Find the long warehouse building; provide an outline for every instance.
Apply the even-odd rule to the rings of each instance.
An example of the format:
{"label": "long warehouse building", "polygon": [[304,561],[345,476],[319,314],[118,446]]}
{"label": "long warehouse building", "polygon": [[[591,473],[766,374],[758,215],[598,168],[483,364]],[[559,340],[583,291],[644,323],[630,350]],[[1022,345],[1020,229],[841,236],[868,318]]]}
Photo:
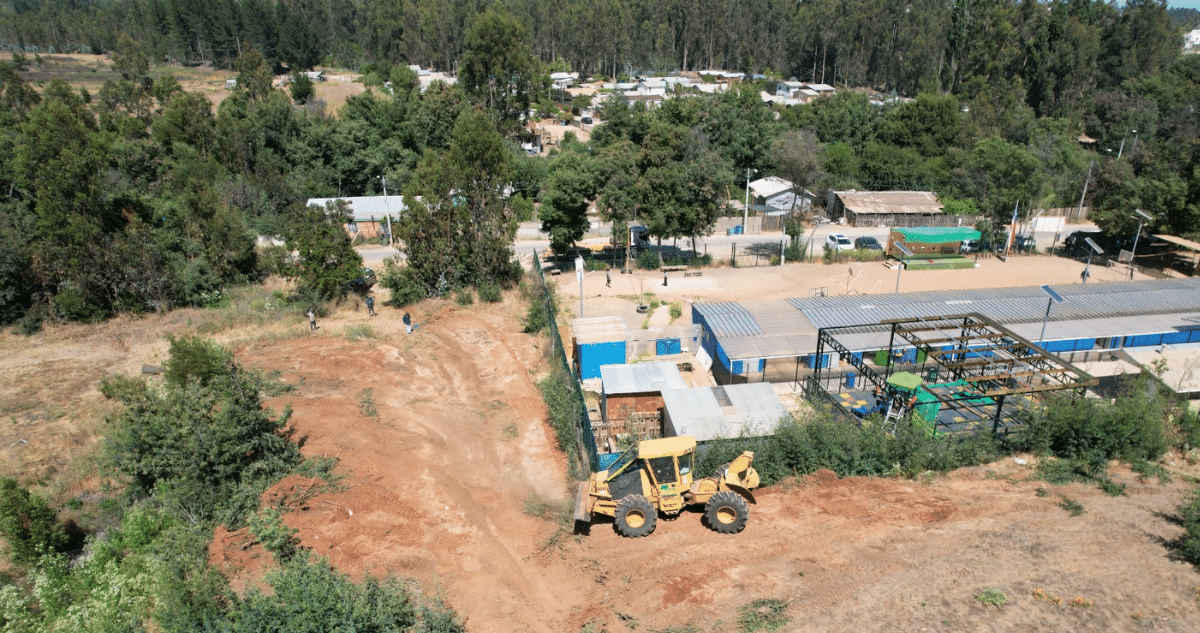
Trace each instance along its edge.
{"label": "long warehouse building", "polygon": [[[1200,278],[1063,285],[1053,287],[1066,301],[1050,305],[1044,338],[1041,333],[1050,298],[1039,286],[928,291],[918,292],[693,304],[693,322],[701,326],[701,346],[711,359],[714,376],[722,383],[763,380],[782,381],[791,379],[793,366],[811,368],[831,362],[829,358],[815,358],[817,335],[821,328],[871,324],[887,320],[981,313],[1030,341],[1042,340],[1045,350],[1055,353],[1200,342]],[[865,339],[855,342],[852,352],[872,352],[886,342]]]}

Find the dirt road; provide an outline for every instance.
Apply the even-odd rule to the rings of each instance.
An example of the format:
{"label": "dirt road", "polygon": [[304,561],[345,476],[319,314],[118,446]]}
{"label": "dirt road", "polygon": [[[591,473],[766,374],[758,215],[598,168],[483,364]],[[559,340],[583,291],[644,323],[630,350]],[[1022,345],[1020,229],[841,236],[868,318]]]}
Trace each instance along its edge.
{"label": "dirt road", "polygon": [[[302,317],[218,331],[246,366],[280,370],[298,389],[271,402],[275,407],[291,404],[305,454],[338,456],[342,489],[303,498],[284,519],[298,530],[302,543],[354,576],[390,572],[418,580],[423,590],[443,596],[477,633],[609,631],[737,631],[738,609],[760,597],[785,600],[794,631],[1200,631],[1200,573],[1170,558],[1166,543],[1181,532],[1172,517],[1189,480],[1200,471],[1177,454],[1163,461],[1176,474],[1172,483],[1144,482],[1120,467],[1112,478],[1129,486],[1126,496],[1108,497],[1089,485],[1058,487],[1027,479],[1030,469],[1011,460],[923,480],[838,478],[821,473],[759,491],[745,532],[726,537],[704,529],[696,512],[664,522],[647,539],[621,539],[603,522],[577,538],[537,515],[543,506],[569,503],[563,456],[555,451],[535,383],[543,367],[539,340],[519,332],[523,306],[512,296],[505,305],[456,307],[450,302],[425,302],[411,311],[422,327],[406,336],[395,310],[381,306],[375,320],[351,305],[321,320],[321,330],[311,336]],[[59,503],[96,483],[80,458],[104,431],[98,417],[108,406],[95,390],[100,378],[113,372],[136,375],[142,364],[163,361],[167,334],[194,331],[220,322],[220,312],[185,310],[158,316],[54,327],[31,338],[0,334],[0,412],[0,472],[32,481],[64,478],[77,488],[44,491]],[[240,589],[259,580],[270,557],[258,547],[243,549],[245,534],[218,531],[212,558]],[[312,482],[293,477],[272,489],[267,500],[304,497]],[[1005,594],[1006,605],[985,607],[975,596],[989,587]],[[736,288],[738,270],[704,274]],[[1079,502],[1084,513],[1075,517],[1062,507],[1064,498]],[[358,340],[348,334],[369,324],[375,335]],[[775,282],[757,276],[741,279],[746,293],[751,279],[770,287]]]}
{"label": "dirt road", "polygon": [[[470,631],[652,631],[688,624],[696,631],[735,631],[739,608],[757,598],[789,600],[790,630],[852,631],[899,630],[1200,630],[1200,576],[1190,566],[1170,560],[1164,543],[1180,532],[1170,519],[1186,484],[1146,482],[1120,468],[1113,478],[1129,485],[1128,495],[1112,499],[1090,486],[1057,487],[1027,479],[1031,470],[1011,460],[925,480],[838,478],[824,472],[760,491],[746,532],[726,537],[704,529],[696,512],[663,522],[648,539],[620,539],[608,523],[597,523],[586,536],[570,536],[551,521],[532,517],[525,507],[553,500],[569,504],[562,457],[553,448],[533,382],[541,353],[536,340],[515,331],[516,307],[461,310],[445,305],[420,318],[427,322],[410,338],[386,318],[376,320],[379,340],[355,343],[318,335],[243,351],[242,362],[279,369],[300,388],[277,403],[291,402],[307,453],[338,455],[348,490],[312,498],[284,519],[298,530],[303,543],[351,574],[391,572],[417,579],[426,590],[438,592],[466,618]],[[262,552],[242,549],[243,534],[219,536],[213,559],[236,575]],[[1009,602],[1001,608],[985,607],[975,596],[988,587],[1002,591]],[[362,389],[371,387],[380,418],[362,416]],[[1072,517],[1061,505],[1065,496],[1082,504],[1085,513]],[[307,482],[291,480],[275,488],[278,493]],[[1035,589],[1063,601],[1035,598]]]}

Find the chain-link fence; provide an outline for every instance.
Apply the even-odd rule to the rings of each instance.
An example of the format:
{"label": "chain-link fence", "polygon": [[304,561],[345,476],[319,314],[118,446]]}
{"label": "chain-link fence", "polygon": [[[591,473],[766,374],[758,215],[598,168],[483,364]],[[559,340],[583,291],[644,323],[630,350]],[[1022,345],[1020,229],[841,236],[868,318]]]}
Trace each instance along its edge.
{"label": "chain-link fence", "polygon": [[540,286],[539,292],[544,308],[547,327],[551,344],[551,360],[568,378],[567,382],[573,392],[569,395],[574,402],[570,421],[574,431],[576,448],[581,464],[585,464],[589,471],[594,472],[598,467],[598,454],[586,402],[579,382],[572,369],[559,332],[557,311],[552,298],[552,292],[546,283],[540,259],[535,252],[533,259],[533,268]]}

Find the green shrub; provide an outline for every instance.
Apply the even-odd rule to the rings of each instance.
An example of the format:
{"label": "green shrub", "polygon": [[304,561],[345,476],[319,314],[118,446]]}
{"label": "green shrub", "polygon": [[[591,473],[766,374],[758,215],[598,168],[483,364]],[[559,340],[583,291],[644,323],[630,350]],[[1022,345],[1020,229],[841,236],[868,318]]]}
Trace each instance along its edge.
{"label": "green shrub", "polygon": [[801,262],[805,257],[805,248],[799,244],[792,244],[785,247],[784,254],[786,261],[791,262]]}
{"label": "green shrub", "polygon": [[1111,459],[1155,461],[1168,449],[1169,443],[1166,426],[1167,399],[1158,394],[1153,383],[1139,377],[1125,382],[1115,404],[1090,398],[1052,397],[1042,411],[1023,428],[1018,436],[1018,445],[1026,450],[1067,459],[1082,460],[1091,464],[1100,464]]}
{"label": "green shrub", "polygon": [[790,476],[807,474],[820,469],[829,469],[841,476],[881,476],[898,474],[912,476],[928,471],[945,472],[959,467],[987,462],[998,456],[998,449],[990,434],[948,438],[931,437],[923,428],[912,424],[898,424],[894,434],[888,433],[877,423],[856,424],[836,417],[830,412],[818,412],[801,421],[785,420],[772,435],[758,438],[730,438],[711,442],[697,465],[697,471],[703,473],[713,472],[745,450],[755,450],[755,467],[766,486]]}
{"label": "green shrub", "polygon": [[1008,600],[1006,595],[1000,590],[992,588],[987,588],[978,593],[975,597],[979,602],[985,606],[994,606],[998,608],[1003,606]]}
{"label": "green shrub", "polygon": [[20,565],[36,563],[42,555],[57,552],[67,545],[69,537],[57,520],[56,514],[42,497],[33,494],[19,485],[16,480],[6,477],[0,479],[0,535],[7,541],[12,561]]}
{"label": "green shrub", "polygon": [[576,384],[573,377],[561,368],[560,364],[553,363],[551,371],[537,385],[547,408],[548,421],[555,432],[556,443],[567,455],[572,456],[570,467],[573,476],[577,466],[573,457],[575,455],[576,429],[581,427],[582,422],[581,417],[582,413],[576,390]]}
{"label": "green shrub", "polygon": [[1064,496],[1061,498],[1060,507],[1068,511],[1071,516],[1081,516],[1085,511],[1084,507],[1080,503],[1073,499]]}
{"label": "green shrub", "polygon": [[648,249],[638,253],[636,260],[636,264],[639,269],[648,270],[654,270],[660,268],[660,257],[657,251],[652,249]]}
{"label": "green shrub", "polygon": [[232,362],[232,355],[217,343],[191,335],[187,335],[178,338],[170,336],[169,358],[163,365],[163,375],[166,382],[176,386],[183,386],[191,379],[202,385],[207,385],[215,377],[228,371]]}
{"label": "green shrub", "polygon": [[384,260],[384,270],[380,278],[380,284],[392,293],[387,305],[399,308],[408,306],[429,296],[430,292],[418,279],[413,270],[400,264],[398,258],[389,258]]}
{"label": "green shrub", "polygon": [[282,523],[280,511],[276,508],[266,508],[250,516],[247,523],[249,530],[263,547],[274,556],[277,562],[282,563],[292,559],[298,551],[299,540],[295,535],[299,531]]}
{"label": "green shrub", "polygon": [[1184,532],[1173,544],[1179,557],[1195,566],[1200,567],[1200,487],[1195,487],[1188,495],[1179,507],[1180,519]]}
{"label": "green shrub", "polygon": [[[299,449],[291,440],[292,431],[287,426],[290,408],[277,415],[263,407],[262,396],[273,386],[258,373],[241,369],[231,362],[227,368],[204,381],[186,379],[181,382],[168,382],[163,389],[112,391],[126,407],[109,421],[110,429],[105,440],[105,453],[116,471],[129,477],[131,495],[152,495],[165,507],[198,523],[215,519],[236,527],[259,506],[258,496],[265,488],[300,463]],[[209,366],[201,363],[189,366],[185,376]],[[188,350],[213,348],[189,346]]]}
{"label": "green shrub", "polygon": [[267,580],[272,589],[271,595],[254,591],[232,609],[231,617],[222,629],[232,633],[270,631],[401,631],[418,630],[443,633],[457,633],[466,630],[452,612],[438,604],[421,604],[402,581],[388,576],[380,582],[366,573],[361,584],[355,584],[330,566],[327,560],[300,554],[278,571],[268,575]]}
{"label": "green shrub", "polygon": [[674,302],[670,304],[669,314],[672,321],[679,319],[682,315],[682,306],[680,302]]}
{"label": "green shrub", "polygon": [[550,310],[557,311],[560,301],[553,285],[542,283],[534,273],[519,287],[520,293],[528,305],[523,331],[527,333],[538,333],[553,325],[550,321]]}
{"label": "green shrub", "polygon": [[1179,443],[1185,450],[1193,448],[1200,448],[1200,411],[1189,409],[1180,414],[1177,424],[1178,436]]}
{"label": "green shrub", "polygon": [[485,282],[479,286],[478,291],[480,300],[486,303],[497,303],[501,301],[503,297],[500,285],[492,282]]}
{"label": "green shrub", "polygon": [[455,300],[457,305],[464,306],[472,305],[474,302],[473,294],[470,288],[464,288],[455,292]]}

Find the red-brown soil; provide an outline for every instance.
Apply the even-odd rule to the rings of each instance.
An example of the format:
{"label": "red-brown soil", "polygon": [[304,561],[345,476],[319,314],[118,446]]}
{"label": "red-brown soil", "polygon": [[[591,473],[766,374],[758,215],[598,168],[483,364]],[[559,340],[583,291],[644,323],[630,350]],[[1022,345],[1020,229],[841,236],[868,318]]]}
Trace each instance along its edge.
{"label": "red-brown soil", "polygon": [[[740,607],[757,598],[786,599],[793,630],[850,631],[877,630],[1200,630],[1200,577],[1191,566],[1171,560],[1164,543],[1181,532],[1171,519],[1185,484],[1148,482],[1117,466],[1114,478],[1129,486],[1126,496],[1111,498],[1089,485],[1058,487],[1027,479],[1031,469],[1010,460],[919,481],[884,478],[838,478],[827,471],[759,491],[748,528],[737,536],[721,536],[704,528],[696,511],[661,523],[648,539],[620,539],[609,522],[597,522],[586,536],[570,536],[553,522],[527,515],[525,505],[540,500],[570,501],[561,455],[554,447],[534,382],[542,355],[539,340],[519,333],[515,308],[441,306],[413,336],[406,336],[391,316],[375,320],[382,338],[358,344],[320,335],[249,349],[240,358],[250,365],[279,368],[299,389],[274,403],[291,405],[308,454],[338,455],[345,489],[304,499],[284,519],[299,531],[300,542],[351,575],[388,573],[414,578],[459,611],[472,631],[656,630],[689,623],[701,630],[734,631]],[[216,539],[213,558],[242,585],[257,578],[269,559],[256,547],[242,550],[245,534]],[[974,597],[985,588],[999,589],[1009,600],[1003,608],[986,607]],[[361,390],[372,387],[380,418],[368,419],[359,412]],[[314,483],[290,478],[270,494],[301,494]],[[1060,506],[1064,496],[1082,503],[1085,513],[1074,518]],[[1034,589],[1064,599],[1057,605],[1034,598]],[[1069,606],[1077,596],[1092,606]]]}
{"label": "red-brown soil", "polygon": [[[1113,466],[1113,478],[1129,486],[1125,496],[1107,497],[1093,485],[1054,486],[1030,479],[1031,468],[1010,460],[921,479],[847,478],[819,473],[758,491],[747,530],[731,537],[706,530],[695,512],[664,522],[646,539],[620,539],[608,522],[597,522],[586,536],[573,536],[525,507],[571,503],[564,456],[555,448],[535,382],[545,368],[542,340],[519,332],[523,306],[514,295],[494,306],[426,302],[411,311],[422,327],[407,336],[395,310],[381,306],[375,320],[351,304],[320,321],[321,330],[310,335],[301,316],[215,331],[246,366],[279,371],[297,390],[272,400],[272,407],[291,406],[305,454],[339,457],[337,488],[294,476],[265,494],[266,503],[284,503],[302,544],[353,576],[390,573],[418,580],[423,592],[439,595],[464,617],[471,632],[655,631],[690,624],[695,631],[736,631],[739,608],[760,597],[788,601],[789,631],[1200,631],[1200,573],[1171,557],[1166,542],[1180,535],[1175,509],[1200,470],[1177,453],[1162,460],[1174,482],[1143,481],[1123,467]],[[184,310],[92,326],[56,326],[37,336],[0,335],[0,474],[17,477],[61,505],[65,498],[83,496],[96,479],[82,456],[104,431],[98,417],[110,407],[95,391],[100,378],[111,373],[136,374],[143,363],[160,363],[165,356],[164,334],[190,332],[220,323],[219,311]],[[211,557],[241,591],[260,582],[272,559],[244,534],[217,531]],[[988,587],[1005,593],[1007,605],[986,608],[975,596]],[[1079,502],[1086,512],[1074,517],[1060,506],[1065,497]],[[347,334],[370,324],[375,335],[358,341]],[[1035,598],[1035,590],[1063,600],[1058,604]],[[1070,606],[1076,596],[1092,606]]]}

